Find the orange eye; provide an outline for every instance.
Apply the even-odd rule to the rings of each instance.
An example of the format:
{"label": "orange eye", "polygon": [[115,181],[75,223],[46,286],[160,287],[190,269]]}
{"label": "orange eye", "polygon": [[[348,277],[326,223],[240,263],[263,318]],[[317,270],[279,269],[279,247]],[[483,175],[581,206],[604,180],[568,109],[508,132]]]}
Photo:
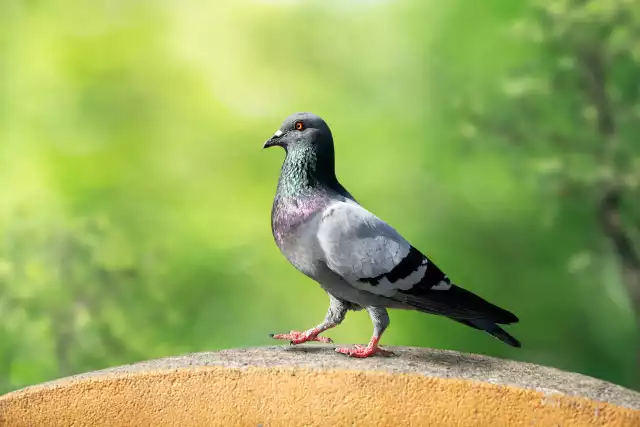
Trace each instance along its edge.
{"label": "orange eye", "polygon": [[295,123],[294,128],[299,131],[300,131],[304,129],[304,126],[302,122],[300,121],[299,121]]}

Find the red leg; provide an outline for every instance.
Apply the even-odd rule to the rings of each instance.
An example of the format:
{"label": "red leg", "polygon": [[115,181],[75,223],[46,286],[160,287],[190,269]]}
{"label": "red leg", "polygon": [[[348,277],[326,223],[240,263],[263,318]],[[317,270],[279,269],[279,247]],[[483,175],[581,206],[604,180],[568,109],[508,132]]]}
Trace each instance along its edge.
{"label": "red leg", "polygon": [[377,347],[381,337],[374,335],[371,340],[367,346],[356,345],[354,349],[348,348],[336,348],[335,351],[352,357],[360,358],[364,358],[372,356],[376,354],[380,354],[387,357],[395,354],[390,351]]}
{"label": "red leg", "polygon": [[330,300],[330,305],[324,320],[321,324],[304,332],[292,331],[290,333],[280,334],[270,334],[271,338],[283,340],[289,340],[291,345],[300,344],[305,342],[314,341],[326,343],[332,343],[333,341],[327,337],[320,337],[319,334],[340,324],[343,320],[347,312],[348,307],[343,301],[336,298],[329,294]]}
{"label": "red leg", "polygon": [[304,332],[294,331],[284,334],[270,334],[270,337],[275,339],[282,340],[289,340],[291,345],[299,344],[311,341],[314,341],[326,343],[333,343],[332,339],[328,337],[322,337],[318,335],[324,331],[316,327]]}

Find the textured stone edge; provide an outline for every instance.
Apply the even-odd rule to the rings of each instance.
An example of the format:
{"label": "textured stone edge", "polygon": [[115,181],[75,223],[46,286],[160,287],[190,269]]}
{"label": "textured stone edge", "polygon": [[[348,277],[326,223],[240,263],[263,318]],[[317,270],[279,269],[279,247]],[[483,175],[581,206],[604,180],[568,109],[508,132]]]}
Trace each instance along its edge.
{"label": "textured stone edge", "polygon": [[367,371],[414,374],[435,378],[468,380],[497,385],[503,385],[541,392],[547,396],[556,394],[586,398],[640,411],[640,393],[599,379],[544,366],[475,354],[460,353],[455,351],[405,347],[391,347],[387,348],[397,353],[395,357],[377,357],[365,359],[348,358],[333,351],[333,346],[279,346],[233,349],[211,352],[194,353],[140,362],[71,376],[17,390],[0,397],[0,401],[47,388],[56,388],[72,382],[148,372],[170,371],[211,367],[246,368],[305,368],[315,370],[346,371]]}

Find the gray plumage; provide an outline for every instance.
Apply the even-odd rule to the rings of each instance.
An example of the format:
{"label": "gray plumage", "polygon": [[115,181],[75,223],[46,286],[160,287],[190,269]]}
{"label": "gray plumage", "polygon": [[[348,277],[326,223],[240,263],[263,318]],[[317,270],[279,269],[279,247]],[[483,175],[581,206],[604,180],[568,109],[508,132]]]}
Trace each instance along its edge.
{"label": "gray plumage", "polygon": [[324,322],[308,331],[273,335],[277,338],[290,339],[294,344],[317,339],[319,333],[342,322],[348,310],[367,309],[374,324],[374,336],[368,348],[336,350],[353,356],[364,357],[383,351],[377,347],[377,341],[390,323],[386,308],[408,309],[446,316],[468,326],[485,331],[510,345],[519,347],[520,343],[497,325],[518,322],[517,316],[453,284],[434,263],[416,249],[391,226],[361,206],[336,178],[333,139],[329,126],[319,117],[310,113],[296,113],[287,118],[273,137],[265,143],[264,147],[281,146],[286,152],[272,209],[272,231],[277,245],[285,257],[301,272],[318,282],[330,296],[330,306]]}

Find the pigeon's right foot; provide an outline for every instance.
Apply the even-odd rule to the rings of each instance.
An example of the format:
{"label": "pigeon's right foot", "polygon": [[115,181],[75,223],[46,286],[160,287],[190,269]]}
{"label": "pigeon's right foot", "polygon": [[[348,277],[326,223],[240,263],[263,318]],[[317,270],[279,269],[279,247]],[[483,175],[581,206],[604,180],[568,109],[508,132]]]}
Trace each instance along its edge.
{"label": "pigeon's right foot", "polygon": [[370,342],[367,346],[355,345],[355,349],[347,348],[336,348],[335,351],[346,355],[350,357],[365,358],[373,356],[377,354],[387,357],[396,355],[391,351],[385,350],[379,347],[378,344],[380,337],[373,336]]}
{"label": "pigeon's right foot", "polygon": [[332,339],[328,337],[318,336],[319,332],[315,330],[311,330],[306,332],[292,331],[290,333],[282,334],[270,334],[270,338],[281,340],[289,340],[291,345],[301,344],[306,342],[313,341],[325,343],[333,343]]}

